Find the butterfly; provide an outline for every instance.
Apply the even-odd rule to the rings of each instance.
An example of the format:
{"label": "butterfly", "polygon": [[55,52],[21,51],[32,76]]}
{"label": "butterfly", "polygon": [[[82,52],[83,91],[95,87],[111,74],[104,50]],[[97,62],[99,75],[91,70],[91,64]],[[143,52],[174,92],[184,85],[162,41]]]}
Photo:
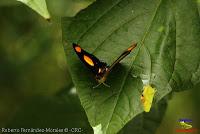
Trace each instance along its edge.
{"label": "butterfly", "polygon": [[78,44],[74,43],[73,42],[73,46],[74,50],[82,62],[94,73],[96,81],[99,83],[98,85],[92,88],[95,88],[102,84],[108,87],[111,87],[105,83],[106,80],[108,75],[113,67],[129,54],[137,45],[138,44],[134,43],[119,56],[109,67],[105,62],[100,61],[98,58],[82,49]]}

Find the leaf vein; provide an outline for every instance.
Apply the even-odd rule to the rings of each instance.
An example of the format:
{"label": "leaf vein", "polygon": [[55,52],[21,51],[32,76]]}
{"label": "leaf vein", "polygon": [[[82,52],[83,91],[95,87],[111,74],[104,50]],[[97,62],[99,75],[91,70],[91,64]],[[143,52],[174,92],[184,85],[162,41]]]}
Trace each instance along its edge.
{"label": "leaf vein", "polygon": [[[118,96],[116,98],[115,104],[113,110],[113,112],[112,113],[115,113],[116,105],[117,107],[117,102],[119,98],[119,97],[121,94],[123,88],[125,84],[125,82],[130,71],[133,65],[134,61],[135,60],[133,60],[129,69],[126,73],[123,82],[122,80],[122,84],[120,88]],[[160,1],[157,6],[155,10],[155,12],[152,18],[151,23],[150,22],[148,29],[147,27],[147,31],[146,31],[144,36],[142,40],[143,43],[142,43],[144,46],[144,41],[146,37],[149,32],[151,25],[156,15],[157,11],[160,6],[162,0],[160,0]],[[111,115],[108,125],[106,126],[106,130],[107,130],[113,117],[113,114],[111,114]],[[136,55],[137,56],[142,45],[140,45],[138,52]]]}

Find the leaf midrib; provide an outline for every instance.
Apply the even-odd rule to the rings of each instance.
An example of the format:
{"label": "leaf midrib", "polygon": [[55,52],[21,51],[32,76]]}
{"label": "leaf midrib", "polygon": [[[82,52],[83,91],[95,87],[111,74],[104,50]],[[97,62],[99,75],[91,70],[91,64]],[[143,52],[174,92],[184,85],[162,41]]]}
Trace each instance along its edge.
{"label": "leaf midrib", "polygon": [[133,60],[129,69],[125,75],[124,79],[122,83],[122,85],[119,91],[119,93],[115,100],[116,100],[114,104],[115,104],[113,110],[112,114],[111,115],[110,119],[106,128],[106,130],[107,130],[113,117],[117,104],[117,102],[119,98],[119,96],[120,96],[125,83],[125,79],[126,80],[129,73],[133,65],[134,61],[134,59],[136,59],[136,57],[137,57],[142,46],[143,44],[144,46],[144,42],[146,38],[146,37],[148,34],[151,27],[153,21],[156,15],[158,9],[162,1],[163,0],[160,0],[157,6],[156,7],[155,12],[149,25],[146,32],[145,33],[142,39],[141,44],[138,51],[137,52],[135,57]]}

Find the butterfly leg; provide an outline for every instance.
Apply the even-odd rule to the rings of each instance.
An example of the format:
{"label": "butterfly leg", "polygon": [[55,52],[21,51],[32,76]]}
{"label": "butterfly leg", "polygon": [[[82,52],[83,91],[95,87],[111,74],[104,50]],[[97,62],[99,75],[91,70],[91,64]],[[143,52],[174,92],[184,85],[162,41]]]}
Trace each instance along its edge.
{"label": "butterfly leg", "polygon": [[99,83],[98,85],[92,87],[95,88],[99,87],[99,86],[103,83]]}
{"label": "butterfly leg", "polygon": [[110,88],[110,86],[108,84],[104,83],[102,84],[105,85],[105,86]]}
{"label": "butterfly leg", "polygon": [[98,87],[102,84],[105,85],[105,86],[110,88],[111,87],[107,84],[103,82],[104,83],[99,83],[99,84],[93,87],[93,88],[97,88]]}

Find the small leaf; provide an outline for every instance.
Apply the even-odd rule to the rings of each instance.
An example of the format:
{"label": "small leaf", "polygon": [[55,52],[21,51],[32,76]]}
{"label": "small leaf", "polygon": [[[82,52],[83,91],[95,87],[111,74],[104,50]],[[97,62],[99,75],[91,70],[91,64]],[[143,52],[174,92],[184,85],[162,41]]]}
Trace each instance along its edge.
{"label": "small leaf", "polygon": [[44,0],[16,0],[21,2],[28,6],[34,10],[43,17],[48,20],[49,18],[50,20],[50,15],[47,8],[46,3],[46,1]]}

